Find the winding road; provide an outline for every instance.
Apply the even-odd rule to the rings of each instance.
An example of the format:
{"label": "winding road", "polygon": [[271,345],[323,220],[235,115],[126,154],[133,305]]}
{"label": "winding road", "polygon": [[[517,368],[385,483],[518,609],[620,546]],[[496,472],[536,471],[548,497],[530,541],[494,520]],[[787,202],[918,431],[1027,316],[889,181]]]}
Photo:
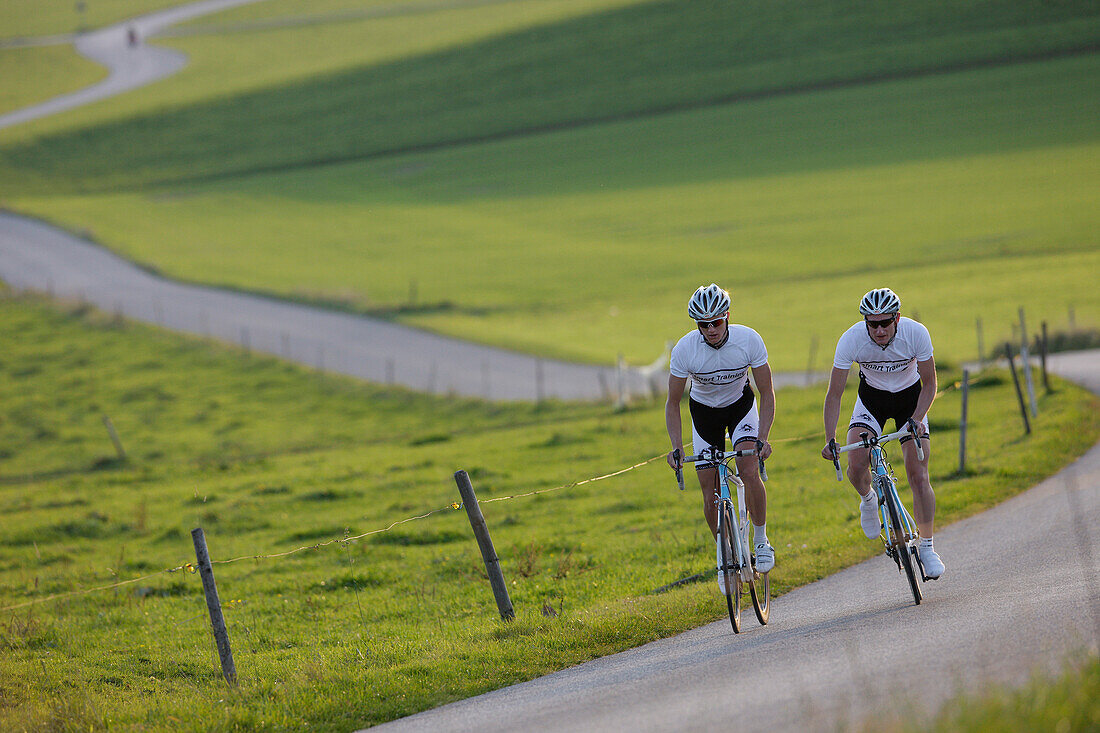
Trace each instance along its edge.
{"label": "winding road", "polygon": [[[1058,669],[1071,651],[1097,654],[1100,635],[1097,559],[1100,555],[1100,444],[1073,465],[1012,500],[937,532],[937,546],[949,568],[942,580],[925,585],[925,603],[914,608],[903,579],[880,556],[777,599],[769,626],[755,626],[750,613],[745,632],[735,637],[726,622],[718,622],[629,651],[380,726],[385,730],[525,731],[596,730],[674,731],[719,728],[834,730],[863,722],[882,709],[932,711],[956,692],[996,681],[1019,683],[1037,669]],[[15,287],[88,302],[101,308],[172,329],[217,338],[322,368],[428,391],[500,399],[597,399],[650,390],[661,372],[572,365],[479,346],[375,320],[161,278],[67,232],[16,214],[0,214],[0,278]],[[174,52],[126,43],[127,28],[135,27],[141,39],[178,21],[255,0],[210,0],[142,17],[77,38],[76,49],[112,69],[102,84],[0,117],[0,129],[138,87],[182,68],[187,59]],[[1051,369],[1100,393],[1100,351],[1054,356]],[[803,375],[787,375],[776,384],[802,383]]]}
{"label": "winding road", "polygon": [[[665,374],[657,363],[648,370],[565,363],[457,340],[380,320],[288,303],[266,297],[176,282],[153,274],[65,230],[15,214],[0,212],[0,278],[17,290],[33,290],[61,298],[79,300],[120,315],[180,331],[234,343],[254,351],[271,354],[330,371],[425,392],[501,400],[625,400],[662,389]],[[174,74],[186,65],[186,57],[179,52],[145,45],[144,39],[183,21],[259,0],[207,0],[135,18],[115,25],[70,38],[80,54],[109,68],[109,78],[88,88],[0,116],[0,130],[126,92]],[[129,44],[129,29],[136,31],[137,44]],[[65,38],[50,37],[42,42],[54,43]],[[802,375],[785,379],[802,382]]]}

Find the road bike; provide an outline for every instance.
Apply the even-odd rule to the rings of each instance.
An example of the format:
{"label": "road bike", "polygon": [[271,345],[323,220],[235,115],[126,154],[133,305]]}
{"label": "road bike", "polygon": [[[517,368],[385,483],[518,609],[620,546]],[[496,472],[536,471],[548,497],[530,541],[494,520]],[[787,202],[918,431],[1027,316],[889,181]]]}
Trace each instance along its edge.
{"label": "road bike", "polygon": [[[755,557],[750,548],[749,537],[749,518],[745,508],[745,487],[736,470],[736,463],[732,470],[728,464],[733,458],[758,455],[758,449],[725,451],[709,447],[699,454],[682,458],[683,463],[703,461],[716,463],[719,487],[714,501],[718,510],[717,554],[717,571],[721,576],[733,631],[738,634],[741,629],[741,604],[744,588],[748,589],[757,618],[762,625],[768,623],[770,612],[770,581],[768,573],[760,573],[755,568]],[[684,489],[682,469],[675,469],[679,488]],[[761,480],[767,480],[764,462],[760,460]],[[730,482],[736,486],[735,494],[731,495]],[[736,495],[736,506],[732,497]]]}
{"label": "road bike", "polygon": [[922,591],[917,579],[918,571],[922,581],[935,580],[925,574],[917,549],[919,534],[915,522],[904,506],[897,491],[897,482],[882,446],[888,442],[910,436],[914,438],[918,458],[923,460],[924,454],[920,440],[909,428],[881,436],[873,436],[866,432],[860,433],[860,441],[844,446],[837,446],[835,440],[830,441],[833,462],[836,469],[838,481],[843,481],[839,460],[839,454],[861,449],[869,450],[872,487],[877,496],[882,530],[880,536],[884,544],[886,555],[892,559],[906,576],[916,605],[922,602]]}

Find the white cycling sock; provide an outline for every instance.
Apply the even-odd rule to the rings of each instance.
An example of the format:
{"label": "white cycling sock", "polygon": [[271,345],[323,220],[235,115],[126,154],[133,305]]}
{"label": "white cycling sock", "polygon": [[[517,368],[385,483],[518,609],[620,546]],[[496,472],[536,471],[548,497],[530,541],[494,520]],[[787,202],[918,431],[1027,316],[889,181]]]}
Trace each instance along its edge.
{"label": "white cycling sock", "polygon": [[868,504],[877,504],[877,496],[874,490],[870,490],[867,495],[861,497],[861,502]]}
{"label": "white cycling sock", "polygon": [[932,549],[933,545],[933,537],[920,537],[920,545],[927,548]]}
{"label": "white cycling sock", "polygon": [[757,525],[753,524],[753,535],[755,544],[760,544],[768,542],[766,534],[766,523],[763,525]]}

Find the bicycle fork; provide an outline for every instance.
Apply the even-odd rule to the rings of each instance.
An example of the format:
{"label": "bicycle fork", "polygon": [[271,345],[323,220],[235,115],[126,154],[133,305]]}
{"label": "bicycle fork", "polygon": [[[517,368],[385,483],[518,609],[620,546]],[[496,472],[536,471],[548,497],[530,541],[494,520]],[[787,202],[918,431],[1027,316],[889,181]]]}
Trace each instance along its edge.
{"label": "bicycle fork", "polygon": [[[919,540],[919,533],[915,521],[901,501],[894,482],[886,474],[877,474],[875,488],[879,501],[880,518],[884,529],[883,540],[887,555],[893,559],[901,571],[901,563],[897,552],[908,552],[915,562],[925,582],[931,579],[926,575],[916,547]],[[895,537],[892,523],[888,514],[886,498],[883,493],[887,491],[891,492],[893,504],[900,512],[900,520],[906,537]]]}
{"label": "bicycle fork", "polygon": [[[715,500],[720,519],[723,514],[723,502],[729,502],[731,510],[730,514],[732,520],[730,530],[732,536],[731,549],[733,554],[734,568],[739,574],[742,580],[747,582],[754,578],[754,559],[749,547],[747,533],[748,529],[745,505],[745,488],[743,483],[735,473],[731,475],[726,467],[722,466],[719,470],[720,486],[726,491],[719,490]],[[729,494],[729,481],[731,477],[736,486],[737,496],[736,512],[732,511],[735,507]]]}

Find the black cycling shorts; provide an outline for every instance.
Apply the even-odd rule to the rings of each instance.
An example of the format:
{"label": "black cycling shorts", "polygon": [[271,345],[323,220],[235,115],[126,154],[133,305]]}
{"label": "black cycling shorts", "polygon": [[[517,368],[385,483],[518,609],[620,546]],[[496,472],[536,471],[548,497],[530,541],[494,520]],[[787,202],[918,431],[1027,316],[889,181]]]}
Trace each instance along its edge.
{"label": "black cycling shorts", "polygon": [[[871,387],[861,375],[858,391],[858,398],[848,430],[854,427],[864,427],[877,436],[883,434],[887,420],[893,419],[897,430],[904,429],[908,420],[912,417],[918,401],[922,386],[920,379],[912,385],[898,392],[889,392]],[[927,417],[922,422],[925,432],[925,437],[928,437]],[[901,444],[913,438],[907,436],[900,439]]]}
{"label": "black cycling shorts", "polygon": [[[741,397],[729,405],[719,408],[711,407],[689,398],[689,408],[695,433],[710,446],[725,450],[725,435],[729,434],[734,447],[739,442],[746,440],[757,441],[757,419],[746,420],[755,405],[755,395],[750,385],[746,384]],[[697,454],[703,446],[693,446]],[[745,434],[738,432],[739,425]],[[697,468],[707,467],[697,463]]]}

